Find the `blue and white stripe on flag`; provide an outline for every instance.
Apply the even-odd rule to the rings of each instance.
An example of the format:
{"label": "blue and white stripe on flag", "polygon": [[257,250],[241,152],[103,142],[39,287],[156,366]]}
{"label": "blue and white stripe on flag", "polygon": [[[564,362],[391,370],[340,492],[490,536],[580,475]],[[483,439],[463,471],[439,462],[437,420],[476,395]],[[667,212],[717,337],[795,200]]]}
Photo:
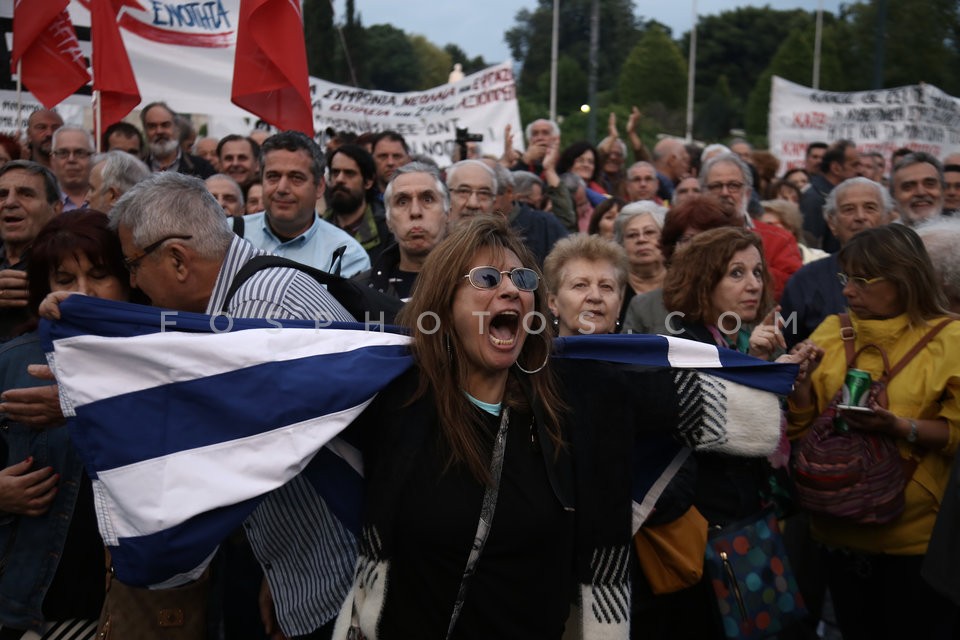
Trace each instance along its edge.
{"label": "blue and white stripe on flag", "polygon": [[[71,416],[71,436],[93,480],[100,529],[120,579],[131,585],[169,586],[197,575],[222,539],[251,513],[261,497],[307,468],[307,474],[342,522],[354,531],[359,529],[362,464],[358,452],[336,436],[368,405],[378,391],[412,365],[407,336],[387,331],[365,331],[361,324],[335,323],[327,328],[300,321],[256,320],[218,318],[75,296],[61,303],[62,321],[41,324],[44,346],[57,377],[65,415]],[[745,356],[731,358],[710,345],[637,335],[577,337],[558,341],[558,355],[652,366],[697,367],[760,389],[786,394],[796,367],[769,364]]]}

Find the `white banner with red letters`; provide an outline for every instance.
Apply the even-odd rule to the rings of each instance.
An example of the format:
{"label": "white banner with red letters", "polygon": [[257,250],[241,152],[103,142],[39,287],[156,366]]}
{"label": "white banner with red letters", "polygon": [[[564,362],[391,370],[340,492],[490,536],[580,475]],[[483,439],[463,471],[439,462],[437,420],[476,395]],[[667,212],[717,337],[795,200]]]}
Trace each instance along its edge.
{"label": "white banner with red letters", "polygon": [[806,146],[815,141],[830,143],[842,139],[853,140],[860,152],[880,151],[889,162],[893,150],[903,147],[930,153],[940,159],[951,153],[960,152],[960,100],[929,84],[923,84],[887,89],[857,92],[831,92],[815,90],[774,76],[772,80],[768,138],[770,151],[782,160],[781,172],[793,167],[803,166]]}

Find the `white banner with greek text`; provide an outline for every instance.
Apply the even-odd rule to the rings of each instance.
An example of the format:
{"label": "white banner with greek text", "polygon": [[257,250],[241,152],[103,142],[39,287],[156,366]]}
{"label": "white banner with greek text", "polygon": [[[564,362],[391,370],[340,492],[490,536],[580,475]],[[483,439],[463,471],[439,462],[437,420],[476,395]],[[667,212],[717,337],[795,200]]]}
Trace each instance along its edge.
{"label": "white banner with greek text", "polygon": [[960,100],[929,84],[923,84],[887,89],[857,92],[831,92],[815,90],[774,76],[772,80],[768,138],[770,151],[781,159],[781,171],[803,165],[806,146],[815,141],[831,143],[841,139],[853,140],[860,152],[880,151],[889,163],[892,152],[901,147],[927,152],[941,159],[951,153],[960,152]]}

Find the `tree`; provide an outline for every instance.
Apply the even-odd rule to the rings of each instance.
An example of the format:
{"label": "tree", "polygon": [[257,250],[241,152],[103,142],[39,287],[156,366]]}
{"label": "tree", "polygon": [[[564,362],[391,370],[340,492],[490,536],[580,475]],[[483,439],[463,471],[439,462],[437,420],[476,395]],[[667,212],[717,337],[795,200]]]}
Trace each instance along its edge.
{"label": "tree", "polygon": [[878,3],[857,3],[849,8],[851,43],[866,63],[864,73],[856,74],[858,91],[872,88],[874,54],[877,35],[881,35],[883,46],[882,87],[893,87],[926,82],[933,84],[953,95],[960,95],[960,78],[956,71],[960,63],[960,5],[956,0],[929,0],[921,6],[906,0],[884,0],[887,8],[885,20],[879,21]]}
{"label": "tree", "polygon": [[338,36],[333,24],[333,10],[329,2],[325,0],[305,0],[303,6],[304,31],[309,74],[316,77],[332,77],[336,74],[335,52],[339,45]]}
{"label": "tree", "polygon": [[739,109],[734,106],[736,102],[733,97],[728,79],[724,74],[716,79],[715,83],[706,94],[705,100],[696,107],[695,132],[698,138],[708,140],[716,140],[724,138],[730,135],[730,130],[740,126],[742,122],[742,117]]}
{"label": "tree", "polygon": [[410,41],[417,59],[417,64],[420,71],[420,81],[416,89],[420,90],[435,87],[447,83],[452,66],[451,57],[449,53],[433,44],[421,35],[410,36]]}
{"label": "tree", "polygon": [[482,70],[490,65],[484,60],[483,56],[477,56],[471,59],[467,55],[458,45],[450,43],[444,47],[444,51],[450,55],[451,59],[451,64],[461,64],[463,73],[468,75]]}
{"label": "tree", "polygon": [[417,55],[413,45],[405,32],[390,25],[380,24],[367,28],[365,34],[364,52],[362,64],[363,76],[370,84],[364,84],[362,80],[360,85],[385,91],[396,92],[405,92],[414,90],[421,86],[421,72]]}
{"label": "tree", "polygon": [[622,102],[643,107],[655,102],[659,102],[669,109],[679,108],[685,103],[687,84],[687,75],[686,62],[675,44],[663,28],[656,24],[647,30],[630,53],[621,70],[619,81],[619,94]]}
{"label": "tree", "polygon": [[[581,105],[587,102],[587,75],[585,70],[571,57],[565,54],[558,57],[557,72],[557,112],[579,112]],[[549,97],[550,71],[541,75],[538,81],[538,90],[537,95]]]}
{"label": "tree", "polygon": [[[553,0],[539,0],[535,11],[524,9],[516,13],[515,26],[506,32],[505,37],[514,59],[522,63],[522,70],[518,80],[521,91],[530,98],[546,103],[549,97],[541,94],[540,79],[544,73],[549,73],[551,44]],[[598,75],[598,88],[615,86],[622,64],[640,34],[633,12],[631,0],[600,0]],[[589,59],[590,17],[591,0],[565,0],[560,6],[559,29],[559,46],[564,55],[575,61],[580,68],[587,70]]]}
{"label": "tree", "polygon": [[[716,15],[699,17],[697,28],[697,50],[695,95],[699,106],[710,96],[719,97],[715,90],[716,84],[721,76],[726,77],[729,89],[730,103],[726,106],[741,113],[751,90],[784,40],[795,30],[800,30],[814,22],[814,15],[801,10],[779,11],[768,8],[744,7]],[[686,33],[683,38],[682,51],[688,51],[690,34]],[[736,127],[743,127],[742,118]]]}
{"label": "tree", "polygon": [[[794,32],[785,40],[757,82],[747,101],[745,124],[748,134],[755,139],[766,135],[768,129],[770,96],[773,75],[804,85],[811,86],[815,29],[812,24],[806,29]],[[844,91],[849,89],[848,69],[844,67],[838,45],[846,40],[842,37],[847,28],[843,23],[825,19],[821,50],[820,79],[820,88],[829,91]]]}

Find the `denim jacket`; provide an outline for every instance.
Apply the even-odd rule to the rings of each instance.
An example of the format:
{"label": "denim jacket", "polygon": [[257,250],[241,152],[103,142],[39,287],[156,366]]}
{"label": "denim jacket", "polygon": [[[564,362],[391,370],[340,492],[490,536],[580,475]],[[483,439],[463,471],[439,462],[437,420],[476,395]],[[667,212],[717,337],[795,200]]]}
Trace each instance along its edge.
{"label": "denim jacket", "polygon": [[[0,624],[14,628],[38,630],[43,622],[42,603],[56,572],[67,535],[79,489],[83,469],[80,459],[71,445],[66,427],[39,430],[10,420],[0,413],[0,435],[8,450],[3,467],[20,462],[31,455],[35,459],[30,471],[50,466],[60,475],[57,494],[48,512],[38,518],[0,512]],[[28,364],[46,364],[36,331],[19,337],[0,346],[0,390],[36,386],[46,383],[27,374]]]}

